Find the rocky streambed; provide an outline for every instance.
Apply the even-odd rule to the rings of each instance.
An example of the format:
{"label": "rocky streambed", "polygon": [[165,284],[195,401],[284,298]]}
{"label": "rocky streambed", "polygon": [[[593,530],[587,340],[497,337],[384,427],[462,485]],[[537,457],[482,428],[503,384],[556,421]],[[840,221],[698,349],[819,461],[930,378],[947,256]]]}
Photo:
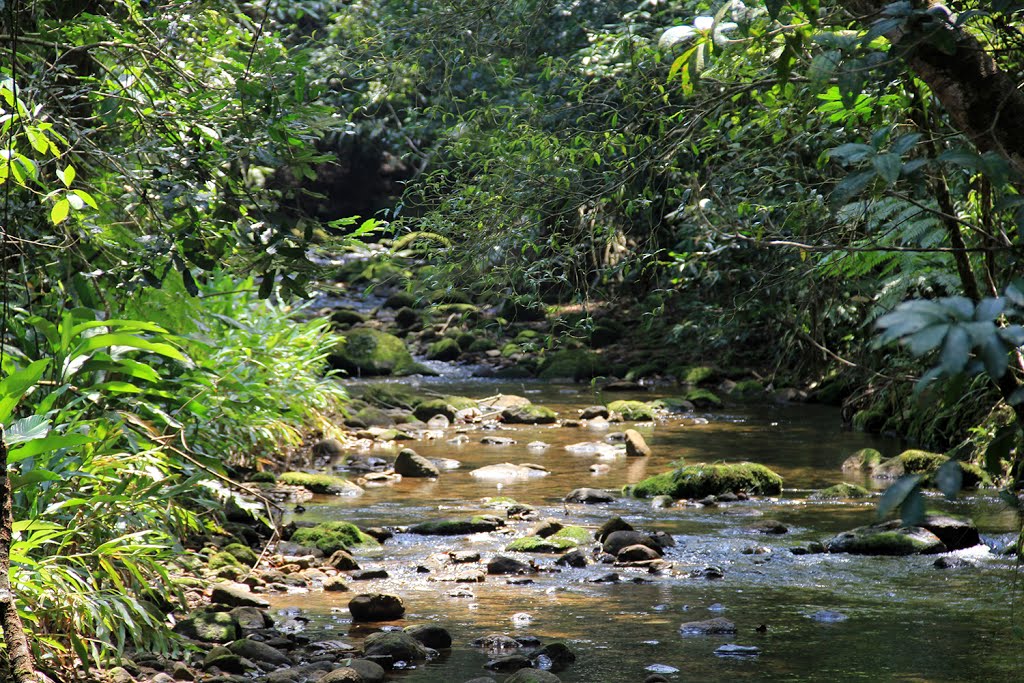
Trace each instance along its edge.
{"label": "rocky streambed", "polygon": [[713,410],[675,403],[670,392],[603,393],[581,385],[449,381],[415,386],[416,404],[397,405],[404,390],[388,383],[357,386],[368,422],[347,442],[318,443],[309,453],[308,471],[261,484],[278,495],[291,495],[291,540],[269,546],[260,558],[236,547],[210,551],[208,575],[223,583],[181,629],[210,621],[213,632],[186,631],[202,648],[188,666],[163,663],[164,675],[223,681],[497,681],[818,680],[827,676],[848,680],[1016,680],[1021,662],[1012,628],[1015,561],[998,550],[1011,540],[1015,519],[990,490],[973,488],[954,503],[928,491],[929,516],[913,528],[876,525],[877,495],[898,467],[917,467],[919,454],[897,459],[901,444],[839,430],[838,416],[827,409],[808,405],[734,402]]}

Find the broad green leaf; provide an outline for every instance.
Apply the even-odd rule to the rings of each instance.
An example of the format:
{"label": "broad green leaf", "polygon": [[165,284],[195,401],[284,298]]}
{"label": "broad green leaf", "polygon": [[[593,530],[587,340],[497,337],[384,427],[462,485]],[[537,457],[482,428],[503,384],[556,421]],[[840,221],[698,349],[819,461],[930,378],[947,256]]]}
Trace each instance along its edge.
{"label": "broad green leaf", "polygon": [[1002,339],[1011,346],[1016,347],[1024,345],[1024,328],[1020,325],[1010,325],[997,331],[997,332]]}
{"label": "broad green leaf", "polygon": [[920,356],[937,348],[943,341],[949,329],[949,324],[945,323],[941,323],[927,327],[908,337],[905,341],[911,353],[916,356]]}
{"label": "broad green leaf", "polygon": [[42,415],[32,415],[13,422],[4,432],[4,438],[8,446],[43,438],[47,435],[50,430],[51,426],[50,420]]}
{"label": "broad green leaf", "polygon": [[947,498],[951,500],[955,499],[962,487],[963,479],[963,472],[959,461],[950,459],[938,468],[934,477],[936,486]]}
{"label": "broad green leaf", "polygon": [[973,151],[957,150],[947,150],[937,157],[937,161],[948,163],[975,171],[980,171],[983,161],[981,155]]}
{"label": "broad green leaf", "polygon": [[71,194],[77,197],[87,205],[94,209],[98,209],[98,204],[91,194],[83,190],[74,189]]}
{"label": "broad green leaf", "polygon": [[970,347],[969,335],[960,325],[954,325],[948,330],[941,354],[941,364],[944,371],[952,375],[963,371],[969,359]]}
{"label": "broad green leaf", "polygon": [[68,216],[70,208],[70,202],[66,199],[61,199],[55,203],[51,210],[50,215],[51,222],[55,225],[58,225],[64,221]]}
{"label": "broad green leaf", "polygon": [[975,310],[974,319],[981,321],[987,320],[990,321],[995,319],[1002,313],[1005,308],[1006,300],[1001,297],[995,298],[983,298],[977,305]]}
{"label": "broad green leaf", "polygon": [[891,147],[892,152],[900,155],[904,154],[908,151],[921,139],[922,135],[919,133],[907,133],[896,138]]}
{"label": "broad green leaf", "polygon": [[151,352],[184,362],[185,358],[179,351],[169,344],[150,341],[132,334],[117,332],[96,335],[85,340],[75,348],[73,356],[77,357],[98,349],[110,347],[123,347]]}
{"label": "broad green leaf", "polygon": [[924,497],[920,487],[914,487],[907,495],[900,507],[900,514],[902,523],[906,526],[916,526],[922,521],[926,514]]}
{"label": "broad green leaf", "polygon": [[854,163],[862,160],[875,153],[874,147],[861,143],[846,143],[837,147],[828,150],[829,157],[842,162]]}
{"label": "broad green leaf", "polygon": [[29,458],[35,457],[41,454],[88,444],[96,441],[96,437],[80,434],[73,434],[61,435],[52,432],[45,437],[28,442],[11,449],[8,459],[12,463]]}
{"label": "broad green leaf", "polygon": [[902,168],[902,161],[899,155],[894,153],[885,153],[874,156],[872,160],[872,164],[879,176],[883,178],[890,185],[896,182],[899,178]]}
{"label": "broad green leaf", "polygon": [[61,475],[46,469],[37,468],[29,471],[23,474],[12,472],[10,475],[11,486],[13,490],[47,481],[59,481],[62,479]]}
{"label": "broad green leaf", "polygon": [[923,478],[922,475],[905,475],[896,480],[883,494],[879,501],[877,509],[877,514],[879,518],[885,518],[904,503],[908,495],[918,487]]}
{"label": "broad green leaf", "polygon": [[50,363],[49,359],[35,361],[0,381],[0,422],[5,422],[13,409],[25,393],[39,381]]}
{"label": "broad green leaf", "polygon": [[967,297],[957,296],[952,297],[943,297],[938,300],[939,304],[946,307],[960,319],[965,321],[972,320],[974,316],[975,308],[973,301]]}
{"label": "broad green leaf", "polygon": [[1003,344],[999,336],[993,335],[989,339],[985,344],[981,346],[980,355],[986,370],[991,377],[996,380],[1000,378],[1006,373],[1009,363],[1009,355],[1008,350]]}

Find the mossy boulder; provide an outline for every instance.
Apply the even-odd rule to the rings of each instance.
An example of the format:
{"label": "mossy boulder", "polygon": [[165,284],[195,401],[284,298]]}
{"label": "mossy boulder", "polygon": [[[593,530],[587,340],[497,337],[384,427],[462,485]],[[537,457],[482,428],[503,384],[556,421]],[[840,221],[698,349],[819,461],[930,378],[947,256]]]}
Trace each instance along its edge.
{"label": "mossy boulder", "polygon": [[693,411],[695,407],[694,404],[682,397],[667,397],[648,402],[647,403],[653,410],[673,414],[687,413]]}
{"label": "mossy boulder", "polygon": [[254,473],[250,476],[248,481],[254,483],[267,483],[272,484],[277,481],[277,476],[274,472],[267,470],[259,471]]}
{"label": "mossy boulder", "polygon": [[243,564],[231,553],[222,551],[211,554],[208,561],[208,565],[210,569],[215,570],[227,567],[235,567],[242,568]]}
{"label": "mossy boulder", "polygon": [[635,485],[624,488],[624,493],[641,498],[649,498],[660,495],[668,495],[675,499],[686,498],[696,499],[712,495],[743,492],[762,495],[774,495],[781,492],[783,480],[779,475],[763,465],[744,462],[731,464],[720,463],[704,465],[690,465],[644,479]]}
{"label": "mossy boulder", "polygon": [[414,361],[404,342],[398,337],[378,330],[367,328],[359,328],[350,331],[329,357],[332,367],[356,376],[369,376],[406,375],[424,372],[425,368]]}
{"label": "mossy boulder", "polygon": [[947,548],[936,535],[924,528],[903,526],[901,522],[896,520],[888,522],[861,527],[837,535],[824,543],[827,552],[867,555],[880,555],[899,556],[917,554],[928,554],[946,552]]}
{"label": "mossy boulder", "polygon": [[231,642],[238,639],[241,635],[238,622],[232,615],[226,612],[212,612],[198,611],[193,613],[187,618],[177,623],[172,630],[176,633],[192,640],[208,643],[222,643]]}
{"label": "mossy boulder", "polygon": [[426,659],[428,652],[425,646],[411,635],[402,631],[389,631],[372,633],[366,637],[363,646],[364,656],[368,658],[385,657],[392,661],[403,661],[408,662]]}
{"label": "mossy boulder", "polygon": [[813,492],[809,497],[816,500],[847,499],[854,499],[867,498],[873,495],[871,491],[861,486],[847,483],[841,483]]}
{"label": "mossy boulder", "polygon": [[367,403],[375,407],[390,409],[396,408],[411,410],[424,400],[414,389],[404,384],[394,383],[373,383],[365,385],[360,398]]}
{"label": "mossy boulder", "polygon": [[[906,474],[922,474],[926,479],[925,484],[932,485],[931,480],[940,467],[950,460],[947,455],[920,450],[910,449],[877,464],[871,471],[871,476],[877,478],[897,478]],[[971,463],[958,462],[962,475],[962,484],[966,489],[989,483],[989,477],[983,469]]]}
{"label": "mossy boulder", "polygon": [[685,383],[694,385],[711,384],[716,382],[720,379],[720,374],[716,368],[709,366],[695,366],[686,368],[682,371],[680,379]]}
{"label": "mossy boulder", "polygon": [[765,389],[764,385],[760,381],[753,379],[746,379],[735,383],[729,395],[740,397],[749,397],[758,395],[764,393]]}
{"label": "mossy boulder", "polygon": [[630,421],[650,421],[654,419],[654,412],[652,408],[649,404],[640,401],[630,400],[617,400],[607,404],[608,410],[622,415],[623,419]]}
{"label": "mossy boulder", "polygon": [[597,355],[589,350],[581,349],[565,349],[546,356],[540,367],[539,376],[543,379],[571,378],[575,380],[590,379],[602,373],[602,369]]}
{"label": "mossy boulder", "polygon": [[496,345],[494,340],[486,338],[476,338],[466,347],[462,347],[467,351],[473,353],[482,353],[494,349]]}
{"label": "mossy boulder", "polygon": [[854,429],[869,433],[880,433],[884,428],[889,416],[888,410],[881,406],[875,406],[870,408],[857,411],[853,416],[852,421]]}
{"label": "mossy boulder", "polygon": [[528,405],[508,407],[502,411],[502,418],[504,422],[511,424],[548,424],[555,423],[558,418],[557,413],[551,409],[540,405],[528,404]]}
{"label": "mossy boulder", "polygon": [[478,402],[473,399],[461,396],[450,395],[420,402],[413,411],[413,415],[424,422],[437,415],[443,415],[453,421],[459,411],[478,407]]}
{"label": "mossy boulder", "polygon": [[363,490],[357,485],[341,477],[320,473],[294,472],[284,472],[278,478],[279,483],[288,485],[301,486],[315,494],[353,496],[362,494]]}
{"label": "mossy boulder", "polygon": [[698,388],[690,390],[686,393],[683,399],[693,404],[696,408],[703,409],[707,409],[718,408],[722,406],[722,400],[714,393],[707,389]]}
{"label": "mossy boulder", "polygon": [[421,307],[421,303],[418,296],[408,291],[397,291],[388,296],[383,305],[386,308],[396,310],[407,307],[414,308]]}
{"label": "mossy boulder", "polygon": [[371,536],[363,532],[352,523],[341,521],[330,521],[312,527],[297,529],[290,540],[301,545],[315,547],[322,551],[325,555],[330,556],[339,550],[358,551],[376,550],[380,548],[379,542]]}
{"label": "mossy boulder", "polygon": [[458,342],[454,339],[445,337],[429,345],[427,349],[426,356],[429,360],[444,361],[453,361],[459,358],[462,352]]}
{"label": "mossy boulder", "polygon": [[365,323],[367,319],[365,315],[352,309],[342,308],[331,311],[331,319],[334,324],[341,327],[346,327]]}
{"label": "mossy boulder", "polygon": [[869,475],[883,459],[882,455],[878,450],[871,448],[864,448],[857,451],[845,459],[842,465],[842,470],[844,473]]}
{"label": "mossy boulder", "polygon": [[226,545],[222,551],[228,553],[244,565],[253,566],[259,561],[259,557],[253,549],[240,543],[233,543]]}
{"label": "mossy boulder", "polygon": [[568,538],[552,536],[546,538],[542,538],[538,536],[528,536],[515,540],[506,547],[507,551],[534,553],[560,554],[576,548],[579,544],[575,541]]}
{"label": "mossy boulder", "polygon": [[504,525],[504,521],[498,517],[490,515],[481,515],[466,519],[460,519],[438,520],[425,522],[415,525],[409,529],[409,533],[424,535],[453,536],[495,531]]}

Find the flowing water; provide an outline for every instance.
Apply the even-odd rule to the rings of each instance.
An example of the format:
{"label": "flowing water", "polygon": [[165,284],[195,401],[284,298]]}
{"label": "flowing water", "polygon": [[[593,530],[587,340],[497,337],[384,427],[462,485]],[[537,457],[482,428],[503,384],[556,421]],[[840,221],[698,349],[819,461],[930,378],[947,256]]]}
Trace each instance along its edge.
{"label": "flowing water", "polygon": [[[468,443],[451,445],[456,426],[439,438],[409,443],[420,455],[458,459],[463,465],[433,481],[406,479],[351,499],[317,498],[301,517],[311,521],[342,519],[364,526],[398,526],[496,511],[483,507],[484,498],[501,495],[537,507],[541,516],[593,528],[617,514],[641,530],[669,532],[678,543],[665,554],[675,571],[661,575],[598,564],[581,569],[555,568],[553,555],[520,555],[542,568],[527,585],[509,584],[508,577],[490,576],[480,583],[457,583],[450,579],[466,565],[440,571],[430,558],[449,551],[478,550],[484,563],[535,523],[511,521],[504,533],[449,537],[423,537],[401,532],[386,543],[383,556],[360,558],[363,569],[385,568],[389,578],[349,583],[354,592],[388,592],[403,596],[408,611],[400,625],[431,622],[448,628],[456,644],[438,659],[399,672],[396,679],[412,683],[467,680],[484,674],[485,654],[469,646],[472,639],[495,632],[565,641],[577,654],[577,663],[557,674],[566,682],[611,683],[642,681],[650,671],[663,670],[672,681],[857,681],[1024,681],[1024,664],[1016,605],[1024,594],[1014,562],[980,547],[958,553],[974,565],[953,571],[933,568],[934,556],[883,558],[823,554],[793,555],[789,549],[874,520],[876,501],[839,503],[808,500],[809,491],[842,481],[841,462],[852,452],[868,445],[894,456],[900,443],[842,430],[835,410],[811,405],[745,404],[636,426],[653,450],[651,458],[610,458],[606,474],[592,475],[595,457],[569,454],[565,445],[603,439],[607,432],[574,427],[524,426],[493,432],[470,428]],[[750,460],[771,467],[786,479],[781,497],[704,507],[651,508],[649,501],[621,498],[606,505],[565,505],[561,498],[582,485],[611,490],[666,470],[682,456],[688,463]],[[603,396],[587,386],[448,380],[433,390],[481,398],[499,393],[520,394],[572,418],[579,408],[621,398],[649,400],[669,393]],[[368,629],[352,624],[345,605],[354,593],[312,593],[274,597],[274,609],[309,620],[307,633],[358,644]],[[936,496],[933,507],[973,516],[986,537],[1001,543],[1010,539],[1016,519],[989,490],[948,503]],[[502,484],[475,480],[469,470],[502,462],[535,462],[548,468],[550,476]],[[718,616],[736,622],[738,634],[724,637],[680,636],[679,624]],[[716,657],[715,648],[727,643],[756,646],[761,653],[753,657]],[[780,520],[790,531],[780,536],[758,534],[750,528],[763,519]],[[479,439],[487,434],[512,437],[516,445],[484,446]],[[843,613],[845,620],[826,622],[812,617],[822,609]],[[699,574],[707,567],[721,568],[724,577],[710,580]],[[592,583],[593,579],[615,570],[619,583]],[[538,439],[550,445],[543,452],[526,446]],[[417,565],[434,567],[430,573],[417,572]]]}

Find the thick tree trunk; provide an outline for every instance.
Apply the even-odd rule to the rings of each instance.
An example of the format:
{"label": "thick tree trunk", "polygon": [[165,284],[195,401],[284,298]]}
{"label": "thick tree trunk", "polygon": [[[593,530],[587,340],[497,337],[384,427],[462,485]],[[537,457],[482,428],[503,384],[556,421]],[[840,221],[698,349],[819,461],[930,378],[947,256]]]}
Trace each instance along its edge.
{"label": "thick tree trunk", "polygon": [[8,662],[15,683],[40,683],[48,679],[37,672],[20,616],[17,610],[16,599],[11,587],[10,578],[10,553],[13,521],[10,480],[7,474],[8,449],[4,437],[3,428],[0,424],[0,627],[2,627]]}
{"label": "thick tree trunk", "polygon": [[[955,126],[982,152],[996,152],[1008,160],[1016,172],[1024,178],[1024,92],[1018,89],[1015,77],[1001,70],[982,44],[966,31],[954,27],[947,8],[936,4],[929,11],[928,17],[910,17],[900,26],[885,34],[895,48],[893,54],[900,54],[919,78],[926,83],[949,114]],[[840,4],[867,26],[881,17],[881,12],[890,4],[890,0],[839,0]],[[936,32],[945,32],[948,42],[935,39]],[[927,3],[916,0],[916,6],[927,9]]]}

